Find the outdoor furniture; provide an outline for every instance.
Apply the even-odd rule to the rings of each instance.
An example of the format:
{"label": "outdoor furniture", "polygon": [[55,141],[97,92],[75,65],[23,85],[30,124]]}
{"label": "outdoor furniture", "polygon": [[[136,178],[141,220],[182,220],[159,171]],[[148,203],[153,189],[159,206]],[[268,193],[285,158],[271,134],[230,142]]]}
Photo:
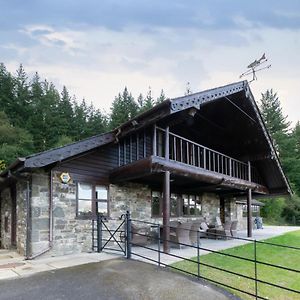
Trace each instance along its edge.
{"label": "outdoor furniture", "polygon": [[170,231],[170,241],[174,243],[173,246],[179,248],[185,246],[180,244],[187,244],[188,246],[191,242],[190,241],[190,231],[192,224],[191,222],[178,222],[178,225],[175,230]]}
{"label": "outdoor furniture", "polygon": [[237,229],[238,221],[236,220],[234,221],[232,221],[231,228],[230,227],[231,236],[233,237],[237,237]]}
{"label": "outdoor furniture", "polygon": [[206,222],[201,222],[200,225],[200,238],[203,237],[208,237],[207,235],[207,231],[209,228]]}
{"label": "outdoor furniture", "polygon": [[146,227],[137,227],[136,225],[132,224],[131,225],[131,241],[133,245],[145,245],[148,243],[150,232],[150,228]]}
{"label": "outdoor furniture", "polygon": [[191,226],[190,233],[190,243],[193,245],[197,245],[197,240],[198,236],[200,239],[200,229],[201,223],[198,219],[198,221],[193,221]]}
{"label": "outdoor furniture", "polygon": [[227,221],[223,224],[225,225],[221,228],[211,228],[207,230],[208,234],[208,236],[213,237],[216,239],[219,238],[223,238],[228,239],[226,238],[231,237],[231,230],[230,232],[232,222],[231,221]]}
{"label": "outdoor furniture", "polygon": [[217,216],[216,219],[215,227],[218,228],[222,228],[223,226],[223,225],[219,216]]}
{"label": "outdoor furniture", "polygon": [[257,229],[263,229],[263,223],[262,218],[257,216],[257,218],[256,216],[254,222]]}

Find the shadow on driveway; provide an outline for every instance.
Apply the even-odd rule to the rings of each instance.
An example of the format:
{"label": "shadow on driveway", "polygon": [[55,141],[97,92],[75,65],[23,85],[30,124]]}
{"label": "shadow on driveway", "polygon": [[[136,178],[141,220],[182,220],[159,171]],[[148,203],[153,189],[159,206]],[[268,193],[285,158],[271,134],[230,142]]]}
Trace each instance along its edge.
{"label": "shadow on driveway", "polygon": [[183,300],[193,299],[214,300],[237,299],[221,289],[206,284],[205,282],[193,280],[187,277],[177,273],[163,269],[153,265],[133,260],[119,259],[115,259],[96,263],[87,264],[70,268],[44,272],[29,277],[17,279],[13,279],[0,282],[0,299],[25,299],[40,299],[47,300],[72,299],[74,300],[79,299],[83,300],[96,299],[135,299],[139,300],[162,299]]}

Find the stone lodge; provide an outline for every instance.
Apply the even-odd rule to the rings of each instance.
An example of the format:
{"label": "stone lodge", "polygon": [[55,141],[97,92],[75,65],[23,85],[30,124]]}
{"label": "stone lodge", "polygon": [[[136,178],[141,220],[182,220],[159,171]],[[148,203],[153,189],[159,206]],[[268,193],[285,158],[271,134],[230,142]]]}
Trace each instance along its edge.
{"label": "stone lodge", "polygon": [[290,195],[290,187],[281,167],[280,162],[247,82],[243,81],[225,86],[165,101],[121,125],[113,131],[95,136],[69,145],[18,159],[0,174],[0,247],[5,248],[14,248],[27,258],[33,258],[47,252],[52,255],[61,255],[92,250],[91,224],[98,207],[98,212],[109,217],[118,217],[127,210],[131,211],[132,218],[157,222],[168,225],[171,219],[193,220],[199,218],[205,219],[209,223],[213,223],[218,215],[223,223],[227,220],[238,220],[239,229],[247,228],[249,237],[252,233],[252,216],[259,213],[259,204],[255,198],[276,195]]}

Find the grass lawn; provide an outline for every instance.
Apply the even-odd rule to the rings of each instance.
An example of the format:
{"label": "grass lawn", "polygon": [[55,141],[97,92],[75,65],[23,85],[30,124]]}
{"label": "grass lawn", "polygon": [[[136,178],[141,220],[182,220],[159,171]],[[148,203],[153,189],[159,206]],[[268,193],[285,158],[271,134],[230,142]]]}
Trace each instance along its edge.
{"label": "grass lawn", "polygon": [[[257,243],[257,260],[260,261],[298,270],[300,271],[300,250],[289,249],[285,248]],[[258,279],[300,291],[300,273],[293,272],[259,264],[257,264],[257,269]],[[255,266],[253,262],[244,261],[240,259],[228,257],[215,253],[211,253],[200,257],[201,262],[228,270],[251,277],[255,277]],[[221,283],[227,284],[248,292],[255,293],[255,285],[254,281],[205,266],[200,265],[200,273],[203,277],[214,280]],[[291,299],[300,299],[300,294],[290,292],[264,284],[258,283],[258,295],[270,299],[280,299],[284,300]],[[300,230],[287,233],[283,235],[266,240],[267,242],[292,246],[300,248]],[[221,251],[219,252],[231,254],[241,257],[254,259],[254,243],[248,244]],[[192,262],[182,261],[173,264],[174,267],[197,274],[197,264]],[[231,289],[230,291],[243,299],[252,299],[254,298],[243,293],[238,292]],[[191,259],[197,262],[197,256]]]}

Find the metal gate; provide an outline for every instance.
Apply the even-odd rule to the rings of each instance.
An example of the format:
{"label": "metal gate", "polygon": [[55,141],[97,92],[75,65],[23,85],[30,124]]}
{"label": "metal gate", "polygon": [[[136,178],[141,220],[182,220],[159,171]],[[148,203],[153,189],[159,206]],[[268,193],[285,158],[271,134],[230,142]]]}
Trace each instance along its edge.
{"label": "metal gate", "polygon": [[119,218],[108,218],[98,213],[96,219],[93,219],[92,224],[92,250],[97,252],[101,252],[105,250],[120,252],[130,258],[130,242],[128,242],[128,238],[130,231],[131,223],[130,218],[130,214],[127,210],[126,214],[122,214]]}

